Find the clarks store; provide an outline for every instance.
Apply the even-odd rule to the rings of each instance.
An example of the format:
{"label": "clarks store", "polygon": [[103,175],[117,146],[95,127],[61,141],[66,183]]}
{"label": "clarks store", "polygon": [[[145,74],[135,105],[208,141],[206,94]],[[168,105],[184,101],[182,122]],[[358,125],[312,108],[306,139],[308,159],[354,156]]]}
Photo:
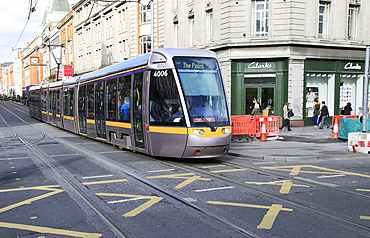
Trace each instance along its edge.
{"label": "clarks store", "polygon": [[359,115],[359,107],[361,107],[363,103],[364,64],[364,62],[348,61],[337,61],[315,60],[305,60],[305,73],[304,77],[305,83],[305,101],[303,104],[305,125],[309,125],[313,124],[313,111],[314,99],[317,98],[319,102],[325,101],[328,108],[330,117],[334,115],[339,115],[342,108],[349,102],[352,104],[352,115]]}
{"label": "clarks store", "polygon": [[246,60],[232,61],[231,66],[231,115],[246,115],[250,114],[253,106],[253,99],[256,98],[268,114],[282,116],[282,109],[284,104],[288,98],[288,59],[280,59],[272,61],[269,59],[266,60],[262,59],[256,60]]}

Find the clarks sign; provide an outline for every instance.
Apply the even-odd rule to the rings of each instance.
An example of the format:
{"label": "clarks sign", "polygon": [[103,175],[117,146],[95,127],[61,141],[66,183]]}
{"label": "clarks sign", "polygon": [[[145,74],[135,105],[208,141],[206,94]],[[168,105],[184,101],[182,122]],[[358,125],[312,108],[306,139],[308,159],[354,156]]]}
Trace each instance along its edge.
{"label": "clarks sign", "polygon": [[355,66],[352,62],[348,62],[344,67],[344,69],[349,70],[361,70],[362,67],[361,67],[357,62]]}
{"label": "clarks sign", "polygon": [[248,65],[248,69],[270,69],[274,66],[272,64],[267,62],[263,63],[257,62],[253,62]]}

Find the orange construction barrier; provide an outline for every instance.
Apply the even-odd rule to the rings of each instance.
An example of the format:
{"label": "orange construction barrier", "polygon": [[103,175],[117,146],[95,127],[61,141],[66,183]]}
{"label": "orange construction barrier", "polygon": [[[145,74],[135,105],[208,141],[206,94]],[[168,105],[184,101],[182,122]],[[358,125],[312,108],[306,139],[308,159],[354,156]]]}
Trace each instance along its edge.
{"label": "orange construction barrier", "polygon": [[338,138],[339,127],[338,123],[338,119],[336,118],[335,117],[335,121],[333,129],[333,133],[332,138]]}
{"label": "orange construction barrier", "polygon": [[[231,116],[232,124],[232,131],[233,135],[247,135],[250,137],[258,137],[264,139],[264,137],[275,136],[281,134],[279,128],[282,124],[282,120],[281,117],[275,116],[256,116],[245,115],[241,116]],[[264,126],[264,136],[262,132]]]}

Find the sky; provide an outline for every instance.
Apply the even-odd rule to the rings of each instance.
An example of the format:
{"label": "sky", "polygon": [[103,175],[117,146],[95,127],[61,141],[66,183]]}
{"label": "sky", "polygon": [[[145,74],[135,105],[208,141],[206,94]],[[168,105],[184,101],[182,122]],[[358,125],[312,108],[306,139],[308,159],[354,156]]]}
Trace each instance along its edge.
{"label": "sky", "polygon": [[[26,43],[33,40],[37,34],[38,27],[38,23],[41,17],[44,13],[49,0],[5,0],[1,0],[0,3],[0,64],[7,62],[13,62],[16,54],[12,49],[23,48],[28,44]],[[36,6],[36,11],[31,14],[28,23],[27,22],[29,14],[29,6],[31,1],[32,1],[32,6]],[[69,0],[70,3],[74,3],[74,0]],[[22,35],[21,34],[24,28],[24,31]],[[17,44],[18,38],[19,42]]]}

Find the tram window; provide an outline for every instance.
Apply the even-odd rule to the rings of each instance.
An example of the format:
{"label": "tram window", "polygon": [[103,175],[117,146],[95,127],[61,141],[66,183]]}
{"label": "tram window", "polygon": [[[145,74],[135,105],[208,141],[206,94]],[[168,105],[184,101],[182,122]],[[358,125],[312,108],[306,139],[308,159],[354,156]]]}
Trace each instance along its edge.
{"label": "tram window", "polygon": [[117,115],[116,117],[117,109],[117,90],[116,79],[111,79],[113,80],[106,81],[106,106],[107,104],[106,110],[107,120],[109,120],[116,121]]}
{"label": "tram window", "polygon": [[41,100],[41,110],[46,111],[46,91],[44,91],[43,93],[42,91]]}
{"label": "tram window", "polygon": [[63,97],[64,97],[64,101],[63,114],[66,116],[73,116],[73,88],[69,88],[71,89],[65,89]]}
{"label": "tram window", "polygon": [[150,90],[149,97],[150,119],[150,125],[160,125],[181,126],[185,126],[185,121],[183,116],[181,103],[175,80],[173,75],[172,70],[168,69],[169,70],[151,71]]}
{"label": "tram window", "polygon": [[87,102],[87,118],[90,119],[94,119],[94,84],[89,84],[91,85],[87,85],[87,95],[88,99]]}
{"label": "tram window", "polygon": [[58,89],[56,92],[55,90],[56,98],[56,113],[59,114],[60,114],[60,92]]}
{"label": "tram window", "polygon": [[49,91],[48,95],[49,93],[49,112],[52,112],[52,109],[54,105],[53,103],[54,97],[54,91]]}
{"label": "tram window", "polygon": [[130,96],[131,80],[131,76],[124,76],[126,77],[122,77],[118,78],[117,92],[118,102],[118,110],[119,112],[118,117],[118,121],[125,122],[130,122]]}

